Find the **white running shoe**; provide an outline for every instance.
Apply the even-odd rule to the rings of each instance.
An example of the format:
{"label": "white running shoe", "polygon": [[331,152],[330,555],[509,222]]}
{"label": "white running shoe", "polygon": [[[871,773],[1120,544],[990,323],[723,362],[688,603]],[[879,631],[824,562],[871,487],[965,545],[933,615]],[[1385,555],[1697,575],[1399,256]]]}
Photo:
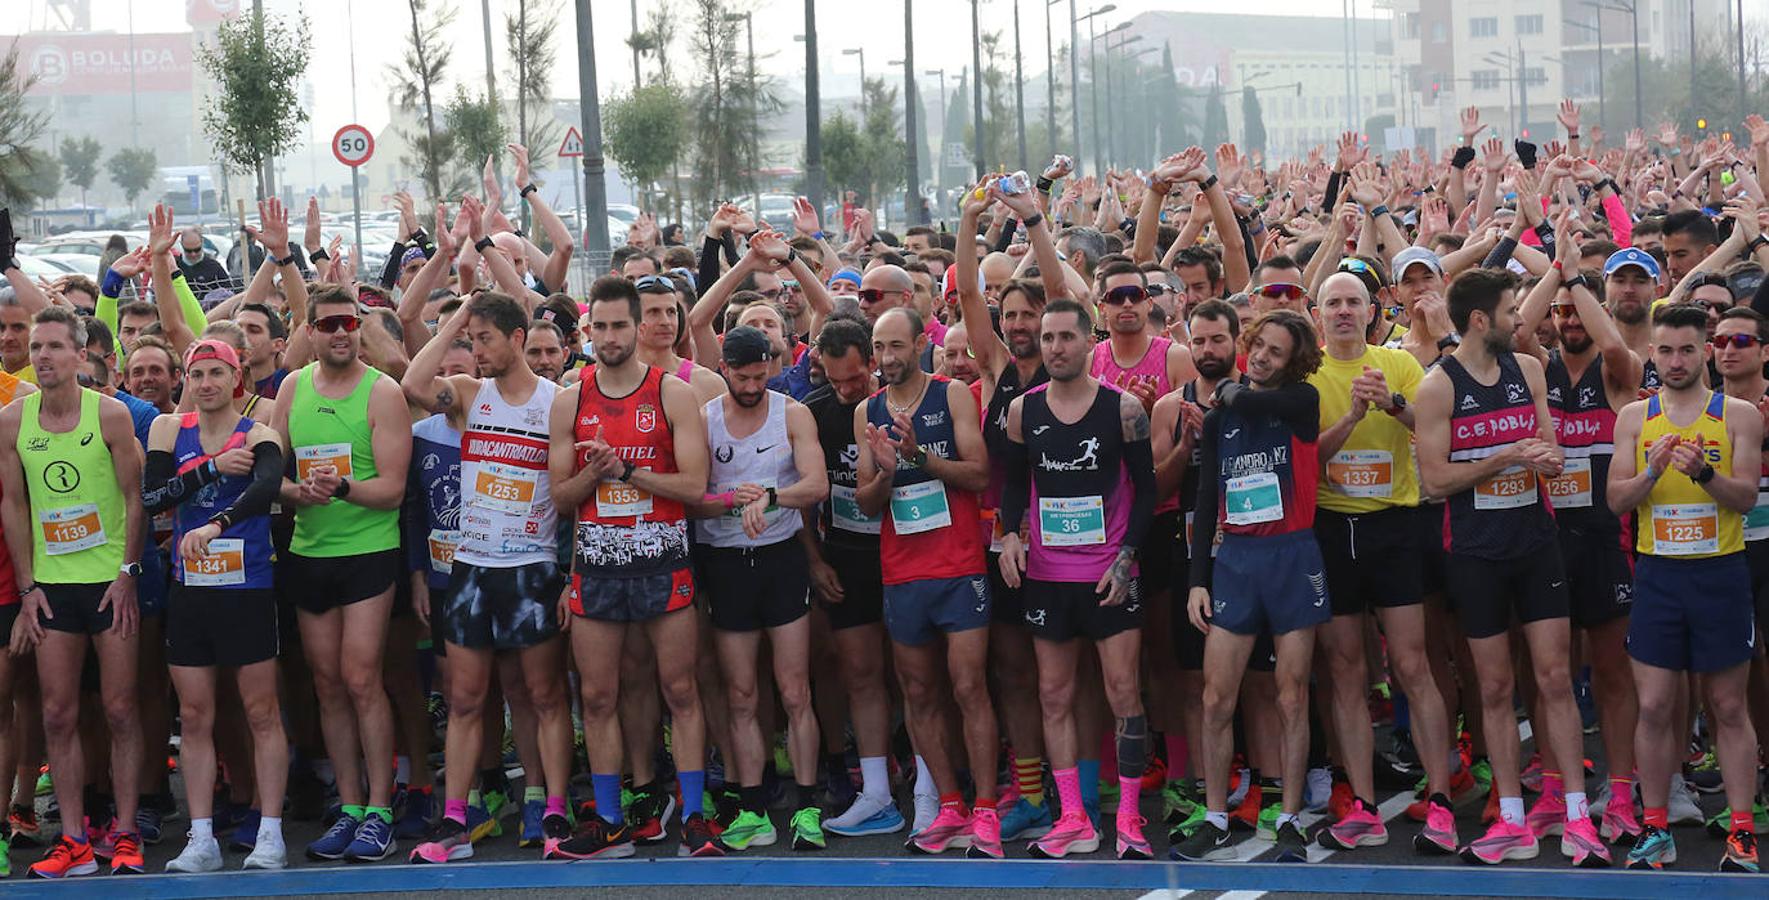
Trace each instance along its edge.
{"label": "white running shoe", "polygon": [[206,840],[191,839],[179,856],[165,864],[165,871],[171,873],[205,873],[219,870],[223,864],[223,858],[218,841],[212,836]]}

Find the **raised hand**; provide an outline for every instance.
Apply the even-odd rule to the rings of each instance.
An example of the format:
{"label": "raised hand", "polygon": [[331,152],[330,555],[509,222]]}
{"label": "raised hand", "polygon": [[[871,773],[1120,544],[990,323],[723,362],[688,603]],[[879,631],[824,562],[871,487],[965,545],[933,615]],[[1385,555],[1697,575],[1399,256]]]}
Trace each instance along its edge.
{"label": "raised hand", "polygon": [[1232,143],[1226,143],[1218,146],[1215,152],[1217,164],[1217,172],[1219,179],[1225,187],[1238,186],[1244,169],[1243,162],[1237,147]]}
{"label": "raised hand", "polygon": [[1747,245],[1755,240],[1761,233],[1758,217],[1758,206],[1748,193],[1741,192],[1724,204],[1724,213],[1734,219],[1735,230]]}
{"label": "raised hand", "polygon": [[529,152],[525,146],[517,143],[510,143],[505,146],[511,153],[515,167],[515,185],[519,191],[530,184]]}
{"label": "raised hand", "polygon": [[1491,138],[1482,145],[1482,162],[1490,177],[1497,177],[1508,161],[1508,156],[1505,149],[1503,141],[1497,138]]}
{"label": "raised hand", "polygon": [[1677,146],[1679,141],[1679,135],[1675,124],[1667,121],[1662,123],[1658,127],[1656,140],[1663,146],[1670,147]]}
{"label": "raised hand", "polygon": [[265,248],[266,252],[278,258],[287,255],[289,228],[289,219],[287,211],[279,199],[273,197],[258,203],[260,222],[260,228],[246,227],[248,234]]}
{"label": "raised hand", "polygon": [[1577,135],[1579,131],[1580,119],[1580,112],[1577,106],[1571,99],[1567,98],[1561,101],[1557,114],[1557,120],[1565,128],[1569,135]]}
{"label": "raised hand", "polygon": [[148,246],[151,254],[157,256],[169,253],[174,243],[174,214],[172,208],[163,204],[156,204],[149,217],[149,239]]}
{"label": "raised hand", "polygon": [[1744,124],[1750,136],[1753,147],[1769,144],[1769,122],[1760,115],[1754,113],[1746,117]]}
{"label": "raised hand", "polygon": [[436,253],[446,258],[452,258],[459,246],[450,231],[448,210],[444,204],[437,202],[434,212],[434,239],[436,243]]}
{"label": "raised hand", "polygon": [[1042,173],[1044,178],[1054,181],[1067,176],[1073,172],[1073,160],[1065,155],[1057,155]]}
{"label": "raised hand", "polygon": [[1368,211],[1380,205],[1382,196],[1375,166],[1371,163],[1362,163],[1351,171],[1350,194],[1354,202]]}
{"label": "raised hand", "polygon": [[310,196],[307,203],[303,245],[310,254],[319,249],[322,243],[320,212],[317,197]]}
{"label": "raised hand", "polygon": [[398,191],[391,198],[399,213],[400,221],[400,237],[402,241],[410,238],[419,228],[415,212],[415,202],[409,193],[404,191]]}
{"label": "raised hand", "polygon": [[1338,153],[1335,168],[1340,171],[1347,171],[1359,162],[1361,157],[1358,147],[1357,133],[1348,131],[1342,133],[1338,140]]}
{"label": "raised hand", "polygon": [[1461,111],[1459,115],[1461,130],[1465,145],[1472,146],[1476,138],[1482,129],[1478,107],[1470,106]]}
{"label": "raised hand", "polygon": [[1646,146],[1646,139],[1644,131],[1639,128],[1633,128],[1626,134],[1624,146],[1627,153],[1637,153],[1644,150]]}
{"label": "raised hand", "polygon": [[793,202],[791,221],[796,233],[806,236],[811,236],[821,232],[820,220],[815,206],[804,196],[796,196]]}

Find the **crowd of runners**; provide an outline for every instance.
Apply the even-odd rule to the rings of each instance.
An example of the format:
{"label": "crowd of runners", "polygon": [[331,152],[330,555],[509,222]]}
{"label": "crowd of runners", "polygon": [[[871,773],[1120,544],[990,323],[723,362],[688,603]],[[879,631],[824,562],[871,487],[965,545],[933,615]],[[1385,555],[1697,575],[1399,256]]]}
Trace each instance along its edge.
{"label": "crowd of runners", "polygon": [[[1372,152],[1356,134],[1282,164],[1225,144],[1078,179],[1064,156],[1036,176],[990,176],[965,192],[949,226],[887,231],[858,203],[826,223],[802,197],[786,223],[720,205],[698,236],[644,216],[581,298],[562,293],[575,248],[514,146],[510,204],[490,163],[484,193],[424,210],[400,194],[400,235],[384,272],[366,272],[273,199],[246,232],[267,260],[240,294],[196,296],[173,254],[194,235],[156,208],[148,245],[115,261],[100,283],[33,283],[0,234],[0,533],[0,793],[11,849],[42,846],[30,876],[142,872],[144,844],[187,832],[169,872],[285,867],[284,816],[325,823],[307,859],[446,863],[507,832],[544,859],[616,858],[662,842],[693,858],[891,833],[921,854],[1198,860],[1237,859],[1243,831],[1287,861],[1409,838],[1417,851],[1488,864],[1536,858],[1550,837],[1572,865],[1656,869],[1675,862],[1678,840],[1724,840],[1722,870],[1757,872],[1769,687],[1760,620],[1769,613],[1769,342],[1767,123],[1753,115],[1733,142],[1659,128],[1609,144],[1566,103],[1553,142],[1500,141],[1471,109],[1456,147]],[[1416,798],[1393,823],[1376,809],[1378,784],[1401,779]]]}

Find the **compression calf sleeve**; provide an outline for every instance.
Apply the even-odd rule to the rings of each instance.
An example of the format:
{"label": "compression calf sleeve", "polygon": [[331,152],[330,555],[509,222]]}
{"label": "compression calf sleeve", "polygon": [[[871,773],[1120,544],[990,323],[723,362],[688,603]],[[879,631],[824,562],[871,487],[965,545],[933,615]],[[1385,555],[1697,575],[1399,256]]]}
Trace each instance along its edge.
{"label": "compression calf sleeve", "polygon": [[1117,719],[1116,744],[1117,771],[1120,778],[1140,780],[1144,772],[1147,758],[1147,724],[1145,715],[1140,714]]}

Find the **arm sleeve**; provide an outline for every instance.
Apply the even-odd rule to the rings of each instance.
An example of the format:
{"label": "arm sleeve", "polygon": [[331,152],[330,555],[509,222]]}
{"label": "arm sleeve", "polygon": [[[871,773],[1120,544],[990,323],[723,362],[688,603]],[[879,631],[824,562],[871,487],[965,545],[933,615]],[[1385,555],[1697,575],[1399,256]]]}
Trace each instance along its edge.
{"label": "arm sleeve", "polygon": [[1610,225],[1613,239],[1618,246],[1626,247],[1631,246],[1632,230],[1632,221],[1623,201],[1613,191],[1602,199],[1602,209]]}
{"label": "arm sleeve", "polygon": [[119,350],[115,337],[119,315],[119,300],[125,280],[111,271],[107,271],[96,302],[94,315],[97,320],[106,325],[108,332],[112,334],[110,352],[114,354]]}
{"label": "arm sleeve", "polygon": [[1220,486],[1218,479],[1219,464],[1217,435],[1221,427],[1222,408],[1218,407],[1206,413],[1199,450],[1201,455],[1191,542],[1190,587],[1210,587],[1213,561],[1212,551],[1217,527]]}
{"label": "arm sleeve", "polygon": [[726,263],[735,266],[740,259],[735,233],[727,232],[723,237],[721,242]]}
{"label": "arm sleeve", "polygon": [[390,290],[395,286],[400,269],[402,258],[408,246],[405,242],[395,240],[392,244],[378,282],[382,288]]}
{"label": "arm sleeve", "polygon": [[206,485],[218,480],[220,476],[211,459],[181,475],[176,472],[177,463],[169,451],[151,450],[147,454],[143,474],[142,496],[145,509],[151,515],[171,509]]}
{"label": "arm sleeve", "polygon": [[1011,244],[1020,224],[1019,220],[1010,218],[1006,221],[992,251],[1005,253]]}
{"label": "arm sleeve", "polygon": [[1006,477],[1003,487],[1001,506],[998,516],[1004,533],[1010,529],[1017,530],[1026,513],[1030,495],[1030,470],[1028,449],[1024,443],[1009,440],[1007,444]]}
{"label": "arm sleeve", "polygon": [[1337,196],[1343,177],[1343,173],[1336,171],[1331,171],[1325,190],[1321,208],[1323,212],[1330,211],[1334,208]]}
{"label": "arm sleeve", "polygon": [[719,240],[709,235],[704,240],[699,259],[696,280],[698,290],[703,293],[717,281],[721,273],[719,255],[722,245]]}
{"label": "arm sleeve", "polygon": [[235,522],[248,518],[268,514],[272,503],[279,493],[283,466],[282,452],[279,443],[273,440],[258,442],[253,448],[254,464],[251,484],[235,499],[234,503],[216,515],[225,516],[229,522]]}
{"label": "arm sleeve", "polygon": [[1249,417],[1267,415],[1278,417],[1303,441],[1315,441],[1319,435],[1319,393],[1309,382],[1298,382],[1273,390],[1256,390],[1235,384],[1226,385],[1221,395],[1221,406],[1234,409],[1238,414]]}
{"label": "arm sleeve", "polygon": [[1124,541],[1125,546],[1141,548],[1144,542],[1152,519],[1156,490],[1153,466],[1152,442],[1148,437],[1124,443],[1124,460],[1132,485],[1133,496]]}
{"label": "arm sleeve", "polygon": [[1237,216],[1237,224],[1243,238],[1243,249],[1248,261],[1249,272],[1256,270],[1259,263],[1257,247],[1247,222],[1240,220]]}
{"label": "arm sleeve", "polygon": [[208,320],[199,300],[195,296],[187,280],[175,270],[172,276],[173,287],[178,299],[180,308],[187,325],[195,335],[200,336],[208,325]]}
{"label": "arm sleeve", "polygon": [[1481,268],[1505,268],[1511,259],[1518,242],[1516,238],[1508,235],[1502,238],[1481,264]]}

